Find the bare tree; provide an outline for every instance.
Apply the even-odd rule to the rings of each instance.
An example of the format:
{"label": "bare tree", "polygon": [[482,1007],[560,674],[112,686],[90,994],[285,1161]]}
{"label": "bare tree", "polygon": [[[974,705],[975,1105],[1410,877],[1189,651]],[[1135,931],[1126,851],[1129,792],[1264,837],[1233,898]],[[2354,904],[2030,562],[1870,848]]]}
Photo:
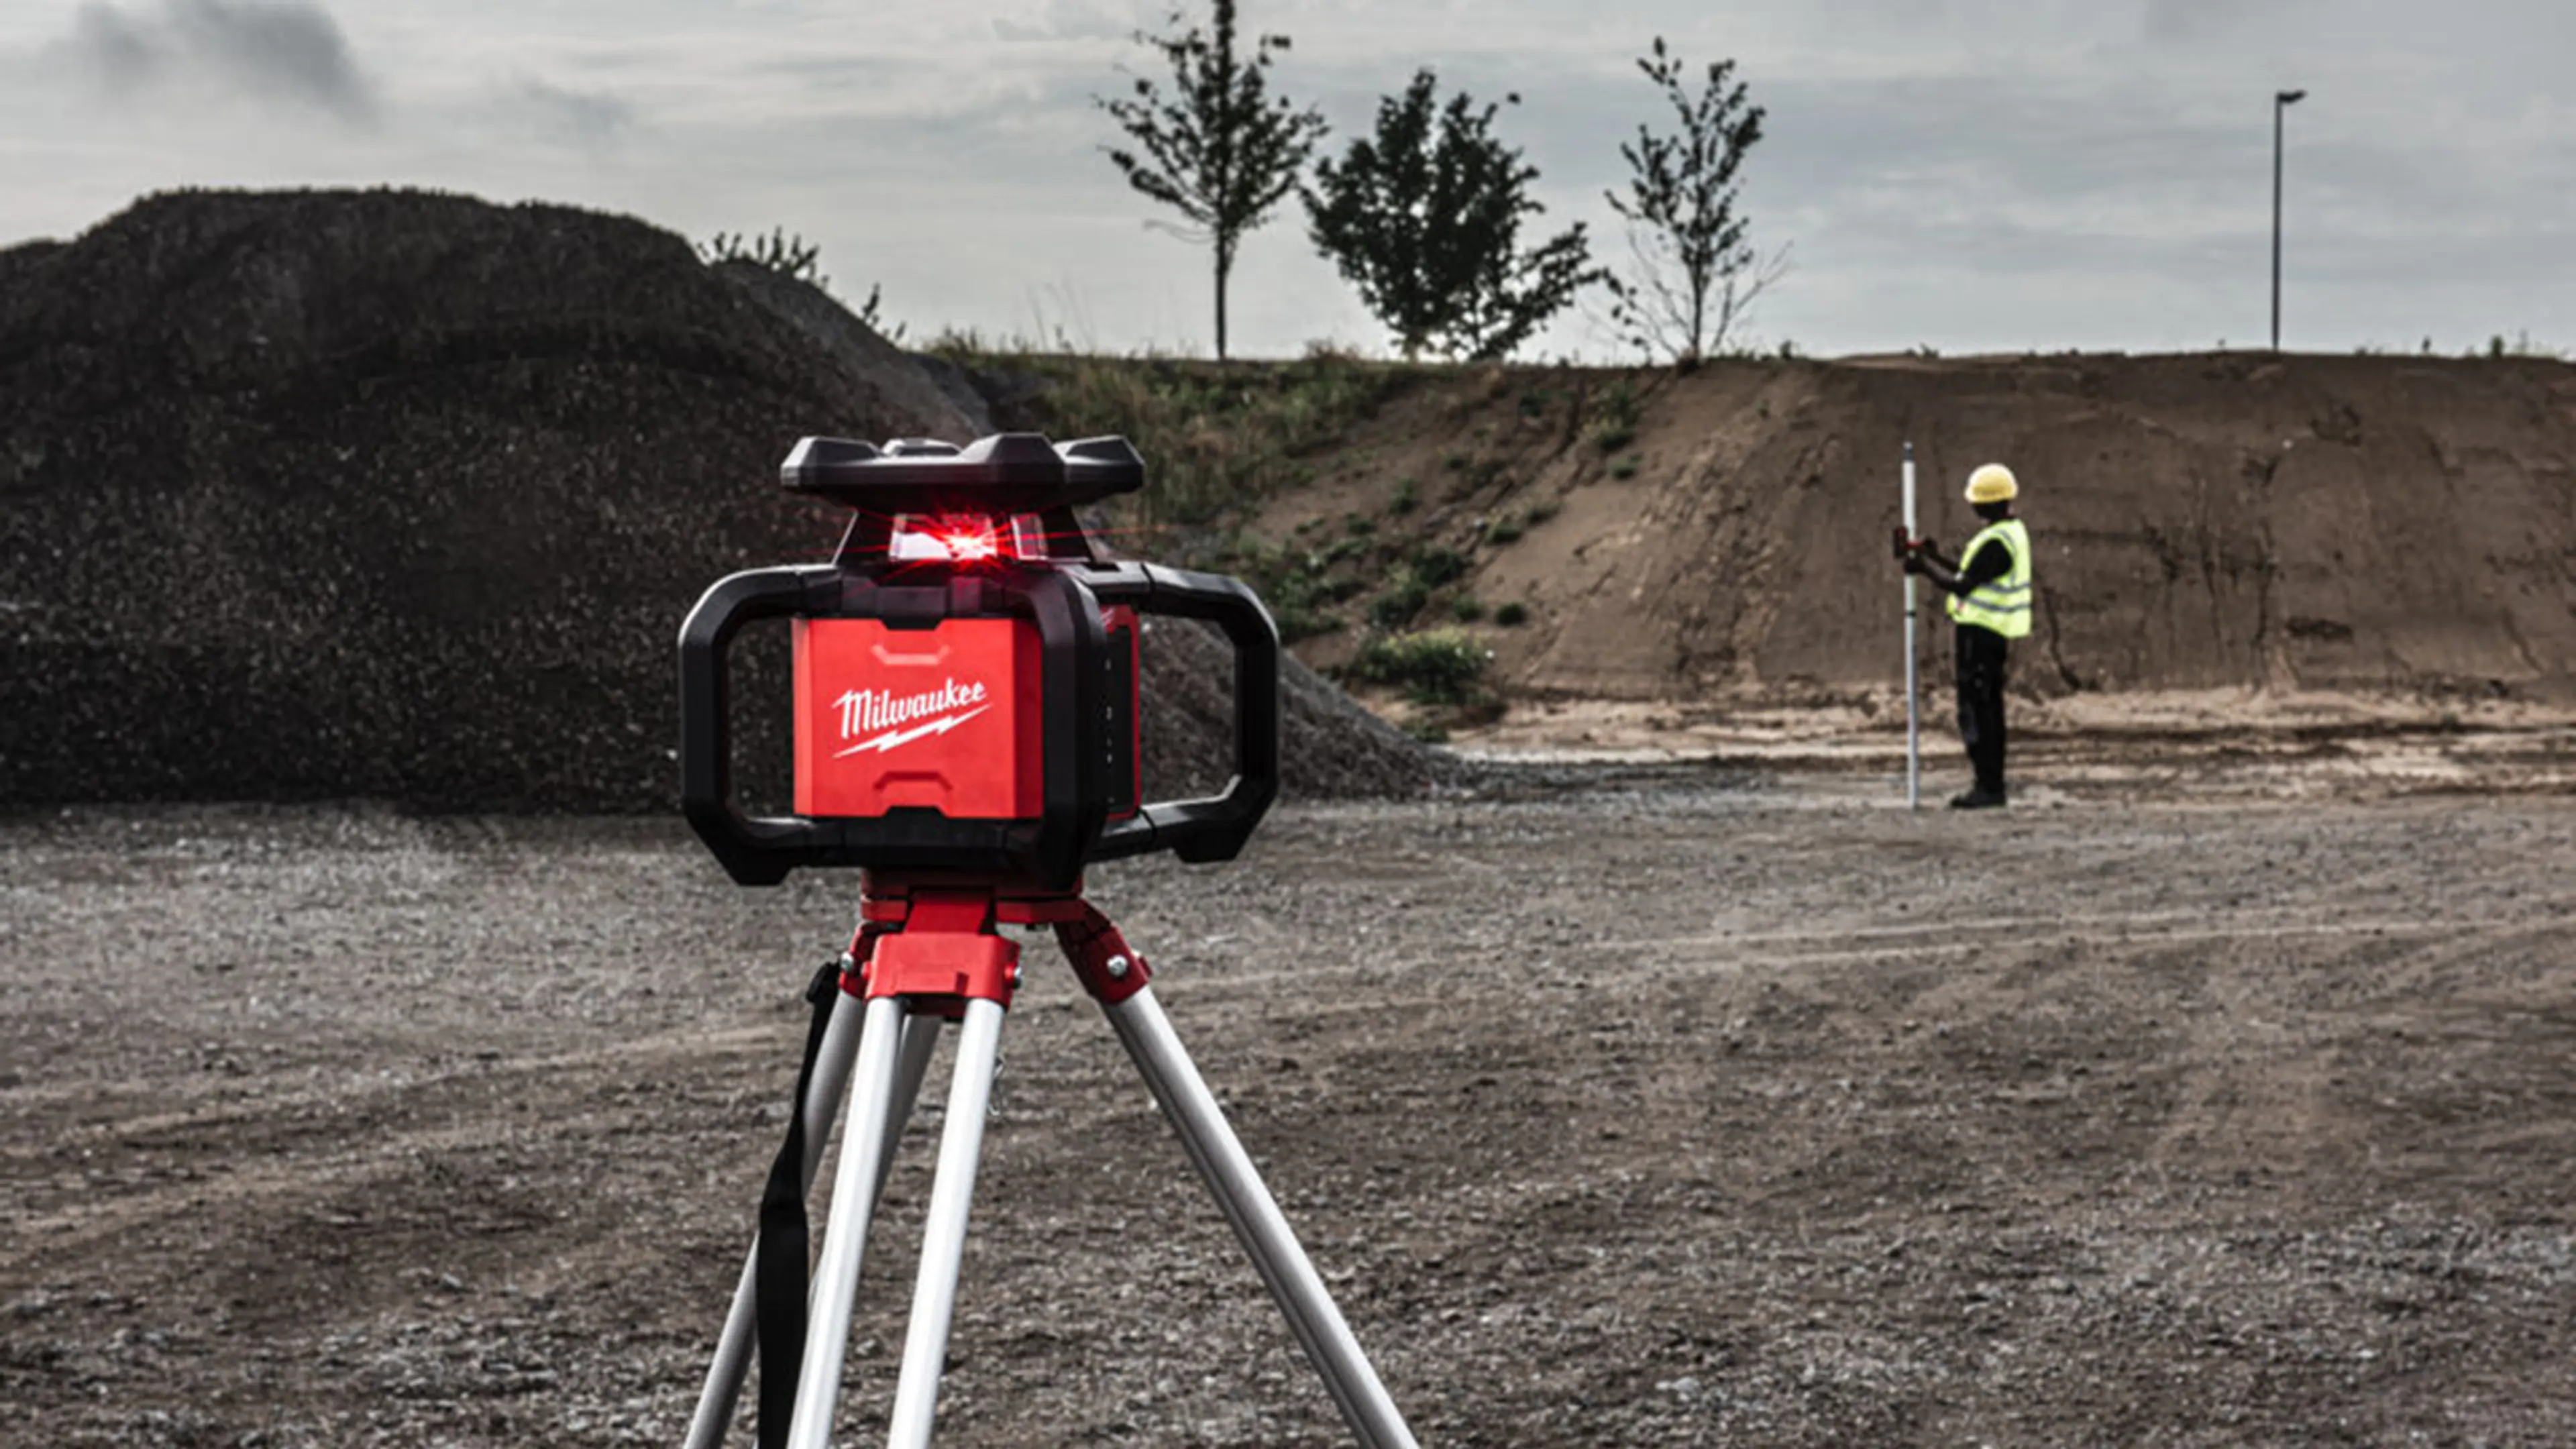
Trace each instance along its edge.
{"label": "bare tree", "polygon": [[1603,279],[1611,295],[1611,319],[1623,331],[1621,340],[1650,356],[1667,356],[1684,370],[1743,343],[1740,329],[1754,301],[1789,270],[1789,247],[1785,244],[1765,256],[1744,245],[1722,259],[1713,278],[1695,295],[1687,284],[1691,273],[1670,235],[1633,222],[1626,229],[1628,260],[1625,273],[1612,272]]}
{"label": "bare tree", "polygon": [[1679,116],[1679,131],[1660,136],[1641,123],[1635,142],[1620,146],[1632,172],[1627,194],[1605,193],[1610,205],[1628,224],[1630,259],[1625,275],[1611,276],[1612,319],[1640,350],[1667,355],[1686,368],[1723,349],[1756,298],[1786,271],[1786,246],[1764,258],[1746,241],[1747,220],[1737,213],[1736,175],[1748,151],[1762,138],[1763,107],[1747,105],[1747,87],[1734,79],[1732,59],[1707,66],[1704,86],[1695,96],[1683,84],[1684,65],[1659,36],[1637,66],[1660,90]]}
{"label": "bare tree", "polygon": [[[1275,55],[1291,48],[1287,36],[1260,35],[1249,57],[1238,55],[1235,0],[1214,0],[1212,36],[1193,25],[1187,31],[1160,36],[1137,33],[1136,40],[1160,50],[1173,69],[1174,94],[1167,99],[1148,78],[1136,78],[1131,97],[1095,100],[1133,140],[1138,150],[1110,149],[1109,157],[1136,190],[1182,213],[1189,225],[1170,229],[1190,239],[1210,241],[1214,252],[1215,352],[1220,361],[1227,356],[1226,289],[1239,244],[1293,188],[1326,127],[1321,114],[1267,94],[1267,71]],[[1177,28],[1184,18],[1175,11],[1168,23]]]}

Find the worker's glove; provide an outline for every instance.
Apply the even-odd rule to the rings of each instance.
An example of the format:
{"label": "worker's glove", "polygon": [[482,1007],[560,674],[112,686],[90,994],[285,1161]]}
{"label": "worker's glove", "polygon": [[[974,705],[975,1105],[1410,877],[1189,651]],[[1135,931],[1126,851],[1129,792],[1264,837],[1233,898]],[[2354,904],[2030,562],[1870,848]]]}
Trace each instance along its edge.
{"label": "worker's glove", "polygon": [[1926,570],[1926,560],[1921,552],[1908,552],[1903,559],[1903,571],[1910,575],[1923,574]]}

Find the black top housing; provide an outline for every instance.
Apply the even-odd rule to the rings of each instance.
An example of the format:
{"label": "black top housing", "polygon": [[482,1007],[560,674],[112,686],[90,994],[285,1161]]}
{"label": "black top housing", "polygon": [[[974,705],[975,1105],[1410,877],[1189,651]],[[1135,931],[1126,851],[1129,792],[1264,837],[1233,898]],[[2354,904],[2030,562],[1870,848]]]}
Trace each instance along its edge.
{"label": "black top housing", "polygon": [[1006,433],[984,437],[962,448],[934,439],[901,439],[880,447],[863,441],[824,437],[802,438],[781,466],[782,480],[790,491],[885,515],[953,512],[1012,516],[1093,504],[1144,486],[1144,461],[1123,437],[1100,437],[1053,445],[1040,433]]}

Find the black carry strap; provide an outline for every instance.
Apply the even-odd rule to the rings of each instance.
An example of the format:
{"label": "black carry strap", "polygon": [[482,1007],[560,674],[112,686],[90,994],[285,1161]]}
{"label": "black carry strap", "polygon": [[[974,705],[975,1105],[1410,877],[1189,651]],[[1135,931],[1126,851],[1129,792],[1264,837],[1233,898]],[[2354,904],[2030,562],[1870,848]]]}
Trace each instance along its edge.
{"label": "black carry strap", "polygon": [[773,1162],[760,1207],[755,1276],[757,1337],[760,1351],[760,1388],[757,1421],[758,1449],[785,1449],[796,1396],[807,1324],[809,1234],[803,1168],[805,1149],[804,1111],[819,1050],[840,994],[844,962],[833,960],[819,969],[805,995],[814,1008],[784,1143]]}

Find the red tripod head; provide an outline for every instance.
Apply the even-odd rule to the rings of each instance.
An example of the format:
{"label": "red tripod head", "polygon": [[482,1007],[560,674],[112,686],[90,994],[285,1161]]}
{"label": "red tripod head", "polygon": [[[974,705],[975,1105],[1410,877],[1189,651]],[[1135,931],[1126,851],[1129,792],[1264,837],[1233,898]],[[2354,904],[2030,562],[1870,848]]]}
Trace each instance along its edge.
{"label": "red tripod head", "polygon": [[[781,467],[788,489],[852,508],[853,518],[832,564],[748,570],[716,583],[692,611],[680,634],[682,803],[691,824],[737,882],[773,885],[798,865],[965,872],[1059,889],[1072,886],[1086,862],[1169,848],[1189,862],[1232,859],[1276,796],[1279,732],[1277,631],[1255,595],[1237,579],[1101,558],[1076,509],[1143,486],[1144,462],[1122,438],[1052,444],[1037,434],[999,434],[963,447],[915,439],[878,446],[828,437],[803,439]],[[1199,617],[1222,627],[1235,649],[1235,778],[1208,799],[1149,804],[1140,801],[1139,614]],[[795,816],[749,818],[731,798],[727,649],[741,625],[764,617],[790,620],[795,652]]]}

